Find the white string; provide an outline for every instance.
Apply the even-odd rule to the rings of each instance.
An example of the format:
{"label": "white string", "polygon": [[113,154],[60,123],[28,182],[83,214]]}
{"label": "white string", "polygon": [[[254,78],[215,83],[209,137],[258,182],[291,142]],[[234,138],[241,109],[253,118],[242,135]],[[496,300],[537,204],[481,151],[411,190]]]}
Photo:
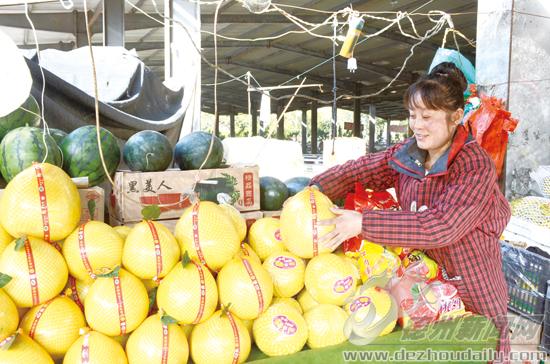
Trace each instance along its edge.
{"label": "white string", "polygon": [[73,9],[74,5],[73,1],[71,0],[59,0],[60,3],[65,10],[69,10]]}
{"label": "white string", "polygon": [[44,106],[45,88],[46,82],[45,77],[41,63],[41,58],[39,44],[36,31],[34,24],[29,15],[28,1],[25,1],[25,16],[31,27],[35,44],[36,52],[37,53],[38,65],[40,70],[42,81],[42,85],[40,101],[40,111],[39,109],[43,129],[42,140],[46,150],[46,152],[41,163],[45,163],[48,157],[49,151],[48,145],[46,142],[46,135],[49,134],[49,129],[45,119]]}

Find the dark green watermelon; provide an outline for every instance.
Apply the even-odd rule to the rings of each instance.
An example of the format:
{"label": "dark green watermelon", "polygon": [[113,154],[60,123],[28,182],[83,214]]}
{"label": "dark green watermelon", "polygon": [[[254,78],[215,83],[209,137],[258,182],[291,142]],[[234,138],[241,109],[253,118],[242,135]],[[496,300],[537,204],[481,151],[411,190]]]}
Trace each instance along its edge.
{"label": "dark green watermelon", "polygon": [[276,211],[282,209],[283,204],[289,196],[289,192],[287,186],[283,182],[278,179],[274,177],[260,177],[260,204],[262,210],[271,211]]}
{"label": "dark green watermelon", "polygon": [[130,137],[124,146],[123,151],[123,158],[130,170],[135,171],[151,172],[158,171],[164,171],[169,167],[172,160],[173,153],[171,144],[166,136],[158,132],[149,130],[145,130],[137,133]]}
{"label": "dark green watermelon", "polygon": [[[95,186],[103,182],[106,178],[100,157],[96,131],[96,127],[92,125],[88,125],[79,128],[70,133],[62,140],[61,147],[64,158],[63,169],[72,177],[88,177],[90,186]],[[118,146],[117,141],[113,134],[104,128],[100,128],[101,143],[103,155],[108,172],[111,175],[115,172],[120,162],[120,150]]]}
{"label": "dark green watermelon", "polygon": [[0,141],[9,132],[17,128],[26,126],[35,127],[39,126],[41,117],[38,103],[31,94],[27,99],[19,108],[7,115],[0,117]]}
{"label": "dark green watermelon", "polygon": [[306,187],[308,186],[311,180],[310,178],[306,177],[294,177],[289,179],[284,182],[287,187],[289,192],[289,196],[293,196],[297,193],[301,191]]}
{"label": "dark green watermelon", "polygon": [[235,177],[228,174],[222,174],[222,177],[217,177],[198,182],[195,187],[195,192],[199,193],[199,199],[202,201],[209,201],[217,203],[224,202],[232,205],[240,198],[240,194],[236,187],[237,185],[237,181]]}
{"label": "dark green watermelon", "polygon": [[68,135],[66,132],[59,129],[51,128],[49,128],[50,136],[53,137],[57,144],[60,145],[63,138],[67,136]]}
{"label": "dark green watermelon", "polygon": [[32,165],[33,162],[47,162],[61,167],[63,162],[61,151],[54,139],[50,136],[44,134],[42,129],[34,127],[21,127],[13,130],[6,134],[0,145],[0,172],[7,183],[20,172]]}
{"label": "dark green watermelon", "polygon": [[[199,169],[207,157],[212,137],[210,133],[200,131],[198,132],[194,132],[185,136],[176,144],[174,156],[174,160],[181,170],[192,170]],[[207,169],[219,168],[223,160],[223,145],[221,141],[218,137],[214,136],[214,141],[210,155],[202,168]]]}

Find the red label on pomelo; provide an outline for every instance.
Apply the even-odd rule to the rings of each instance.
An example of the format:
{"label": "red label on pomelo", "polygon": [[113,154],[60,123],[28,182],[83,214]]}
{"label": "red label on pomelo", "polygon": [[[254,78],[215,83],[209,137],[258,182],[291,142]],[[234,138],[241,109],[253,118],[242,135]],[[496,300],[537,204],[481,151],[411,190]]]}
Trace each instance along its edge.
{"label": "red label on pomelo", "polygon": [[226,312],[227,316],[230,322],[234,336],[234,350],[232,364],[237,364],[239,360],[240,352],[240,339],[238,331],[238,328],[236,323],[230,312]]}
{"label": "red label on pomelo", "polygon": [[273,318],[272,323],[275,328],[281,333],[285,335],[290,336],[294,335],[297,331],[297,327],[296,323],[288,318],[287,316],[283,315],[278,315]]}
{"label": "red label on pomelo", "polygon": [[259,312],[262,313],[264,309],[264,300],[261,288],[254,272],[247,259],[242,259],[244,265],[256,291],[259,307]]}
{"label": "red label on pomelo", "polygon": [[115,276],[113,279],[115,290],[116,298],[118,309],[119,317],[120,331],[120,335],[126,334],[127,326],[125,311],[120,278],[119,276]]}
{"label": "red label on pomelo", "polygon": [[68,280],[70,289],[71,291],[71,297],[80,308],[83,312],[84,310],[84,306],[78,295],[77,287],[76,284],[76,280],[73,276],[69,276]]}
{"label": "red label on pomelo", "polygon": [[35,332],[38,324],[41,318],[48,307],[52,301],[53,300],[50,300],[44,304],[36,313],[30,328],[29,332],[29,336],[30,338],[34,338]]}
{"label": "red label on pomelo", "polygon": [[162,351],[161,363],[163,364],[167,364],[168,363],[168,359],[169,339],[169,329],[167,325],[163,324],[162,327],[163,332]]}
{"label": "red label on pomelo", "polygon": [[89,275],[92,279],[96,279],[96,275],[94,274],[90,263],[87,255],[85,241],[85,225],[87,224],[81,224],[78,230],[78,240],[81,259],[85,268]]}
{"label": "red label on pomelo", "polygon": [[199,272],[200,284],[200,301],[199,310],[193,324],[198,324],[202,318],[203,314],[204,314],[206,289],[205,282],[204,272],[202,266],[196,262],[192,261],[193,263],[197,268],[198,274]]}
{"label": "red label on pomelo", "polygon": [[156,261],[156,276],[153,280],[157,283],[159,283],[162,270],[162,254],[160,242],[157,230],[153,222],[148,220],[146,220],[152,235],[154,245]]}
{"label": "red label on pomelo", "polygon": [[50,229],[48,207],[46,195],[46,188],[42,169],[38,163],[33,164],[38,185],[38,190],[41,210],[43,229],[43,238],[45,241],[50,242]]}
{"label": "red label on pomelo", "polygon": [[318,234],[317,217],[318,219],[317,212],[317,207],[315,197],[313,190],[311,190],[310,193],[310,201],[312,217],[312,233],[313,253],[313,257],[318,256],[319,253],[318,248],[318,238],[319,238]]}
{"label": "red label on pomelo", "polygon": [[276,240],[278,241],[282,241],[280,230],[281,229],[277,229],[274,234]]}
{"label": "red label on pomelo", "polygon": [[29,275],[29,280],[31,291],[33,306],[38,305],[40,300],[39,299],[38,281],[36,271],[34,259],[31,245],[29,240],[27,239],[24,245],[27,263]]}
{"label": "red label on pomelo", "polygon": [[243,255],[248,256],[250,255],[248,251],[244,245],[244,243],[241,243],[241,250],[243,254]]}
{"label": "red label on pomelo", "polygon": [[199,259],[201,263],[207,267],[209,266],[206,263],[205,258],[200,245],[199,232],[199,223],[198,219],[199,207],[200,203],[196,203],[193,207],[192,214],[192,218],[193,236],[194,246],[197,253]]}
{"label": "red label on pomelo", "polygon": [[88,333],[84,335],[83,342],[81,350],[81,364],[89,364],[90,357],[89,346],[89,333]]}

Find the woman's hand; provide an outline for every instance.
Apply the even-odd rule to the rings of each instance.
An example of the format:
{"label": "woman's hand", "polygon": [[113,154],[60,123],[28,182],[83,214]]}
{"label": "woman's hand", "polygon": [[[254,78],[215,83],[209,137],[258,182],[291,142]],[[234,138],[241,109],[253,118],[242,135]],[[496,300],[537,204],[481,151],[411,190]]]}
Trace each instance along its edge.
{"label": "woman's hand", "polygon": [[319,242],[325,247],[332,251],[345,241],[360,234],[362,230],[362,214],[356,211],[340,209],[336,207],[334,207],[330,210],[337,215],[335,218],[319,221],[317,225],[326,226],[335,225],[335,229],[322,237]]}

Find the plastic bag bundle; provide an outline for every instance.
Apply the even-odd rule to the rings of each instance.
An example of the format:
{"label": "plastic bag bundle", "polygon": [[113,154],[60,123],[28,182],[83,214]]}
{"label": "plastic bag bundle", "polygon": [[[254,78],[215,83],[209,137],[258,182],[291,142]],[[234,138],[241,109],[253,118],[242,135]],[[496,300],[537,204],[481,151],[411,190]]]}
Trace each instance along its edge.
{"label": "plastic bag bundle", "polygon": [[531,196],[527,196],[511,201],[510,204],[513,216],[523,219],[545,228],[550,228],[550,199],[541,197]]}
{"label": "plastic bag bundle", "polygon": [[550,166],[540,166],[537,170],[530,173],[530,177],[534,180],[539,191],[543,196],[550,199]]}

